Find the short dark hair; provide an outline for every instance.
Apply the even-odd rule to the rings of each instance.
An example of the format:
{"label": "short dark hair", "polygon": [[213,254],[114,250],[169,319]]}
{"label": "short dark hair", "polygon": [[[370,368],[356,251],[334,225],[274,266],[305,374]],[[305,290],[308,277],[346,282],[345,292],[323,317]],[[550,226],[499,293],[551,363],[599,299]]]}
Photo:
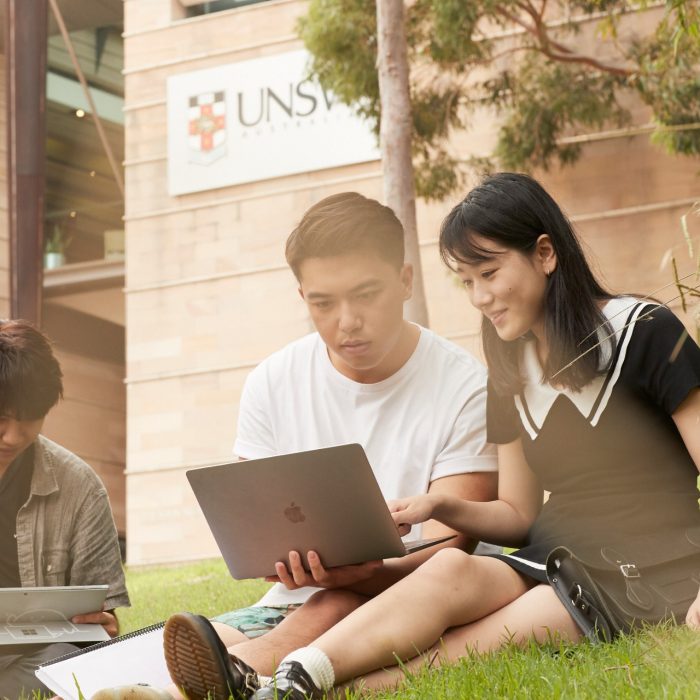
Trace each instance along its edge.
{"label": "short dark hair", "polygon": [[372,251],[389,263],[400,269],[404,262],[404,230],[392,209],[353,191],[327,197],[310,208],[287,239],[285,252],[287,261],[298,280],[301,263],[308,258],[321,258],[354,253],[360,251]]}
{"label": "short dark hair", "polygon": [[[487,177],[453,208],[442,224],[440,235],[440,254],[449,267],[460,261],[470,264],[478,264],[494,257],[493,251],[479,245],[476,235],[527,255],[534,253],[539,235],[548,234],[557,256],[557,267],[548,279],[545,300],[545,332],[549,347],[549,355],[543,369],[547,381],[557,374],[556,381],[573,390],[579,390],[602,370],[603,349],[598,345],[598,328],[611,335],[607,320],[597,303],[613,296],[595,279],[571,224],[551,195],[535,179],[523,174],[502,172]],[[520,341],[504,341],[499,338],[491,322],[484,317],[482,324],[482,338],[491,381],[501,394],[514,394],[519,392],[522,382],[519,366]],[[558,372],[573,361],[565,371]]]}
{"label": "short dark hair", "polygon": [[35,420],[43,418],[63,395],[62,374],[59,363],[55,357],[49,339],[29,322],[22,320],[1,320],[0,325],[0,415],[10,416],[19,420]]}

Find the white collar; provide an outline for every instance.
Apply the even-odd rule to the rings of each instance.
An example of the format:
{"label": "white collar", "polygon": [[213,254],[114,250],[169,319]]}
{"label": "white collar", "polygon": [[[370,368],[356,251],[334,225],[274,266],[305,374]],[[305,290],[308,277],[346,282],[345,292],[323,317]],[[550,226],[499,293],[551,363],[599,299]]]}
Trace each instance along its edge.
{"label": "white collar", "polygon": [[[557,388],[548,383],[542,382],[543,371],[537,354],[535,340],[528,341],[523,350],[521,365],[525,383],[521,396],[515,396],[515,404],[520,414],[523,425],[533,440],[537,437],[555,401],[561,396],[565,396],[594,428],[608,404],[613,389],[619,378],[635,322],[646,305],[633,297],[618,297],[610,300],[603,308],[603,312],[614,332],[617,344],[616,357],[606,373],[598,375],[579,392],[575,392],[567,388]],[[603,329],[598,329],[598,336],[603,348],[602,367],[607,366],[611,360],[612,345]]]}

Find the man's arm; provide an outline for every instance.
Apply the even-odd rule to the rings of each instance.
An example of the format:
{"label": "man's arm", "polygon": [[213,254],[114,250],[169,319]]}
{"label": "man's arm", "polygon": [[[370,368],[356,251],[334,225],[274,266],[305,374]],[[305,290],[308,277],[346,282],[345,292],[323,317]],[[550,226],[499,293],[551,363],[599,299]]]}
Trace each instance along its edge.
{"label": "man's arm", "polygon": [[[439,549],[447,547],[458,547],[471,552],[477,543],[439,522],[432,520],[424,523],[422,537],[427,538],[456,534],[454,539],[419,551],[403,557],[351,566],[337,567],[325,569],[316,552],[309,552],[307,556],[311,572],[304,571],[299,554],[292,551],[289,556],[291,571],[281,561],[276,564],[277,577],[268,577],[267,581],[279,581],[291,590],[304,586],[316,586],[326,588],[343,588],[366,595],[373,596],[392,585],[422,564]],[[428,493],[439,495],[445,494],[471,501],[486,501],[494,499],[497,494],[497,472],[475,472],[440,478],[430,484]]]}
{"label": "man's arm", "polygon": [[105,491],[101,484],[94,489],[89,489],[87,496],[81,506],[74,525],[74,532],[71,542],[71,558],[72,562],[69,578],[70,585],[109,584],[109,589],[105,605],[107,609],[102,611],[96,611],[75,617],[72,622],[101,624],[112,638],[118,634],[119,627],[114,608],[130,604],[126,588],[117,534],[108,499]]}

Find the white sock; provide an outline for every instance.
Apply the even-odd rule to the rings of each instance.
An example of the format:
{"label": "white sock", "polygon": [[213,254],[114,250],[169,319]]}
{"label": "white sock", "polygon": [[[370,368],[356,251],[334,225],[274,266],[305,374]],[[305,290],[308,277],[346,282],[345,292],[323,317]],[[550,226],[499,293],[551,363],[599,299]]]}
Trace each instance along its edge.
{"label": "white sock", "polygon": [[287,655],[279,665],[293,661],[300,663],[310,676],[316,687],[323,691],[329,690],[333,687],[335,680],[335,673],[329,657],[320,649],[312,646],[307,646],[296,650]]}

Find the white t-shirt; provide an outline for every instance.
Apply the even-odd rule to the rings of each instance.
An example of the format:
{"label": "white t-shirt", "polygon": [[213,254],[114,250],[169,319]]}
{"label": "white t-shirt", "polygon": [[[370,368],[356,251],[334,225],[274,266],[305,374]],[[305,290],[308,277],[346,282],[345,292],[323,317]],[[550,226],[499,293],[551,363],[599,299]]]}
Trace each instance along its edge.
{"label": "white t-shirt", "polygon": [[[497,467],[495,448],[486,442],[486,370],[478,360],[461,348],[422,327],[419,342],[409,360],[392,376],[380,382],[369,384],[358,383],[341,374],[331,363],[325,344],[316,332],[290,344],[261,363],[247,378],[241,398],[237,436],[234,451],[239,458],[251,459],[357,442],[364,447],[384,497],[388,500],[427,492],[430,483],[439,478],[471,472],[495,471]],[[305,600],[315,589],[289,591],[278,583],[258,604],[281,605]],[[420,537],[419,528],[414,528],[410,537]]]}

